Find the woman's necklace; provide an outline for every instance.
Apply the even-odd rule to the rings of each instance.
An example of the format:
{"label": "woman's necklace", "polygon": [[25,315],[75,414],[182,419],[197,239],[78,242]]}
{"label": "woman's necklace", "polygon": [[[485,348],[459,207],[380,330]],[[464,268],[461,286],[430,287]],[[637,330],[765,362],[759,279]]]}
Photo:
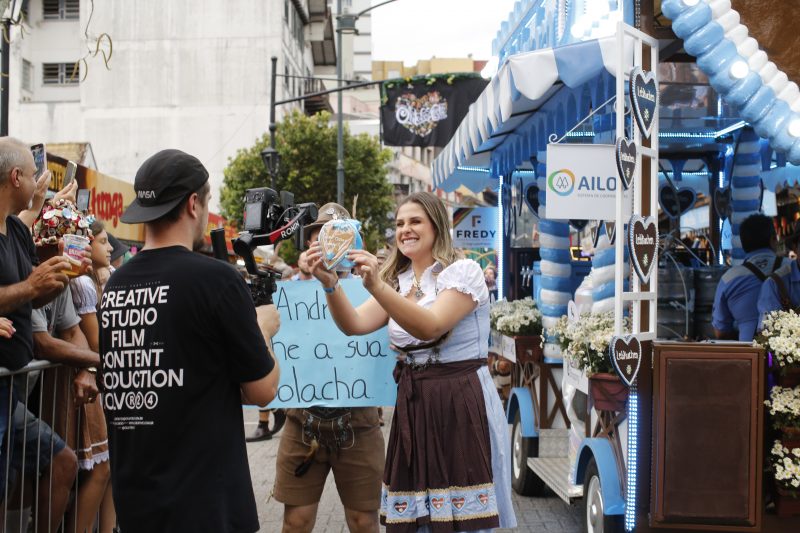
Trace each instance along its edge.
{"label": "woman's necklace", "polygon": [[413,283],[413,287],[417,290],[414,294],[417,299],[421,299],[424,295],[424,293],[421,287],[421,283],[417,280],[416,275],[412,272]]}

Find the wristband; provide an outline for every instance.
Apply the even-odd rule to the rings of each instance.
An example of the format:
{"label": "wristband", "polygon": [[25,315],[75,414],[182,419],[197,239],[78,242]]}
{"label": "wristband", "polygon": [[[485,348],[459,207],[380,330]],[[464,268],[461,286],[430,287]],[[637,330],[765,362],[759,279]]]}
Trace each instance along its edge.
{"label": "wristband", "polygon": [[338,286],[339,282],[337,277],[337,279],[335,283],[332,287],[328,288],[324,286],[323,287],[323,291],[327,294],[331,294],[335,291]]}

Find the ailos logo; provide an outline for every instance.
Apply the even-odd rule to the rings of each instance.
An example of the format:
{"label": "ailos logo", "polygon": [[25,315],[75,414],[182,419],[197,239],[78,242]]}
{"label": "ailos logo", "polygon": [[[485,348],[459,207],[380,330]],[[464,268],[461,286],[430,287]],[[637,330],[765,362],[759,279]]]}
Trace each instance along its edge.
{"label": "ailos logo", "polygon": [[568,196],[573,192],[575,185],[575,175],[568,169],[561,169],[555,171],[549,175],[547,182],[549,189],[559,195],[564,196]]}

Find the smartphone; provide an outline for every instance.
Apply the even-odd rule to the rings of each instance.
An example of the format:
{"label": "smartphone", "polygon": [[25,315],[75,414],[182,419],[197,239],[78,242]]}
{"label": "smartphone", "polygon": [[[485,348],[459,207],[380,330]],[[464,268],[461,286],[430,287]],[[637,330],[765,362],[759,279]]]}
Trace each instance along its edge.
{"label": "smartphone", "polygon": [[68,186],[74,179],[77,172],[77,164],[72,161],[68,161],[66,169],[64,181],[63,183],[63,187]]}
{"label": "smartphone", "polygon": [[41,176],[44,172],[46,168],[46,155],[45,148],[43,144],[38,144],[31,146],[31,148],[36,168],[36,172],[35,177],[37,178]]}
{"label": "smartphone", "polygon": [[77,209],[85,214],[88,210],[90,202],[91,191],[88,189],[79,189],[77,192],[76,205]]}

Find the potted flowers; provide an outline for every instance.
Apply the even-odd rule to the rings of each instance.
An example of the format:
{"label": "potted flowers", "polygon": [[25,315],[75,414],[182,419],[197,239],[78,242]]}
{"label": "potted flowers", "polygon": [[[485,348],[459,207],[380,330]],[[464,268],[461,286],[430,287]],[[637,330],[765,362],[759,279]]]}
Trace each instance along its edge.
{"label": "potted flowers", "polygon": [[546,334],[557,339],[565,357],[571,358],[581,370],[586,373],[589,383],[589,394],[596,409],[608,411],[620,411],[624,410],[629,390],[614,371],[608,353],[610,340],[614,333],[614,316],[611,312],[582,315],[579,320],[572,322],[566,316],[561,318],[552,329],[547,329]]}
{"label": "potted flowers", "polygon": [[772,388],[770,395],[770,399],[764,402],[768,407],[772,421],[773,427],[781,432],[782,437],[781,440],[784,446],[790,448],[800,448],[800,387],[783,387],[777,386]]}
{"label": "potted flowers", "polygon": [[776,440],[770,453],[770,459],[771,471],[777,487],[776,496],[776,512],[779,517],[786,517],[800,514],[800,447],[789,448],[783,445],[780,440]]}
{"label": "potted flowers", "polygon": [[753,344],[765,348],[779,371],[779,384],[786,387],[800,385],[800,315],[791,311],[774,311],[767,314],[763,321],[763,327]]}
{"label": "potted flowers", "polygon": [[540,336],[542,332],[542,315],[532,298],[527,297],[523,299],[512,301],[501,300],[494,303],[490,310],[490,326],[496,338],[503,356],[512,361],[526,357],[541,358]]}

